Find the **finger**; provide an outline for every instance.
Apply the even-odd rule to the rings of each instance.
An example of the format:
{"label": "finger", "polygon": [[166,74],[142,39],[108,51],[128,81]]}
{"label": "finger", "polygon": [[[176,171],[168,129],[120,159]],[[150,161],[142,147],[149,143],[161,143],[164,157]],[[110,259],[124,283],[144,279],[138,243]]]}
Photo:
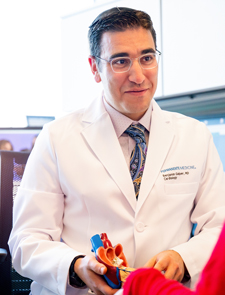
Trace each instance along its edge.
{"label": "finger", "polygon": [[111,291],[113,290],[108,286],[102,276],[95,275],[95,277],[89,277],[87,284],[91,289],[95,295],[103,295],[110,294],[108,295],[115,294]]}
{"label": "finger", "polygon": [[105,265],[100,263],[93,257],[93,258],[89,260],[88,265],[89,269],[100,275],[102,275],[106,273],[107,269]]}
{"label": "finger", "polygon": [[178,264],[172,264],[174,265],[169,265],[164,275],[165,275],[166,278],[169,279],[175,280],[180,282],[181,281],[183,277],[183,273]]}
{"label": "finger", "polygon": [[112,295],[118,291],[118,289],[112,289],[110,286],[109,287],[103,279],[103,282],[101,276],[98,281],[97,279],[92,286],[92,290],[94,291],[94,294],[100,295],[104,294],[102,295]]}
{"label": "finger", "polygon": [[181,282],[184,276],[184,274],[179,270],[177,270],[176,274],[175,272],[174,280],[175,280],[179,282]]}
{"label": "finger", "polygon": [[177,281],[180,282],[182,281],[184,274],[182,270],[183,269],[178,268],[174,271],[173,278],[172,279]]}
{"label": "finger", "polygon": [[154,266],[154,269],[156,269],[160,271],[160,272],[165,271],[166,271],[168,267],[168,263],[167,262],[163,260],[159,260],[159,262],[158,260]]}
{"label": "finger", "polygon": [[150,268],[155,266],[156,261],[156,257],[155,256],[151,258],[144,266],[145,267],[149,267]]}
{"label": "finger", "polygon": [[165,278],[173,280],[175,280],[176,273],[177,269],[171,266],[169,266],[166,270],[164,274]]}

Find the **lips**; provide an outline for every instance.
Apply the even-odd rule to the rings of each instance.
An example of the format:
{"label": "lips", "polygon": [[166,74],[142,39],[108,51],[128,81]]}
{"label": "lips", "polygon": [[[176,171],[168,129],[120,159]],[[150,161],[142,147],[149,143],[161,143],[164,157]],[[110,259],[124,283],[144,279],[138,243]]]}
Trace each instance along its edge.
{"label": "lips", "polygon": [[149,89],[130,89],[132,90],[125,91],[125,93],[135,95],[142,95]]}

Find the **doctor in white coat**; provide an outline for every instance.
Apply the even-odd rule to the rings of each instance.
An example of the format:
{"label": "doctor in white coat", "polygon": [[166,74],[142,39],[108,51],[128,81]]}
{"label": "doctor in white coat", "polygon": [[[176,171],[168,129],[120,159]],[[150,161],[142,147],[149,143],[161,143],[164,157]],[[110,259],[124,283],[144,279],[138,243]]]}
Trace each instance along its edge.
{"label": "doctor in white coat", "polygon": [[[38,138],[28,161],[23,179],[14,206],[13,228],[9,243],[14,266],[19,273],[34,280],[30,289],[33,295],[72,294],[87,294],[89,288],[97,294],[113,294],[117,292],[107,285],[101,276],[106,270],[105,266],[97,262],[91,252],[90,237],[106,231],[113,245],[121,242],[130,267],[138,268],[146,265],[164,271],[166,277],[193,285],[204,265],[208,259],[218,237],[225,215],[225,182],[223,168],[211,136],[204,124],[179,114],[162,111],[153,98],[157,85],[158,64],[155,33],[149,16],[144,13],[126,8],[114,8],[102,14],[95,20],[90,28],[89,36],[91,51],[89,62],[96,82],[102,82],[104,91],[102,96],[95,100],[88,108],[77,111],[46,125]],[[137,201],[129,169],[129,159],[136,142],[124,132],[128,126],[138,122],[146,128],[147,154],[139,195]],[[71,264],[77,283],[71,283]],[[193,224],[197,224],[194,236],[190,239]],[[154,63],[154,67],[145,67]]]}

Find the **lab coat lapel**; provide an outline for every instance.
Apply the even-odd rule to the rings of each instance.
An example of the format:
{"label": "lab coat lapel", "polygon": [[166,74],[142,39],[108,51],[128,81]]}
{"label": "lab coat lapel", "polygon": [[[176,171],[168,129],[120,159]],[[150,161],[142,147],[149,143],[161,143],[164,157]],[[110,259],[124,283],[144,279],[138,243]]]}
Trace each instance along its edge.
{"label": "lab coat lapel", "polygon": [[[136,204],[136,200],[133,185],[127,165],[121,148],[110,117],[106,111],[103,104],[102,99],[98,99],[88,108],[84,114],[83,118],[83,122],[86,123],[86,127],[83,129],[82,133],[90,147],[95,154],[102,163],[108,172],[122,192],[127,199],[134,211],[135,210]],[[104,184],[104,178],[103,181],[103,186]]]}
{"label": "lab coat lapel", "polygon": [[137,212],[144,203],[150,192],[159,174],[166,157],[168,153],[172,143],[175,135],[174,131],[172,127],[172,123],[170,119],[164,115],[163,111],[160,108],[154,100],[153,103],[153,107],[150,132],[149,137],[148,151],[145,164],[144,173],[142,179],[139,196],[137,207]]}

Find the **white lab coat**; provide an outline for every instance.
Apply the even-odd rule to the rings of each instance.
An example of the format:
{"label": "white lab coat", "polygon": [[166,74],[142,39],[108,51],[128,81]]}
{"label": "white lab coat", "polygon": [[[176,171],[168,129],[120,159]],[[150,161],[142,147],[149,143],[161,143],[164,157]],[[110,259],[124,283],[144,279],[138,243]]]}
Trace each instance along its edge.
{"label": "white lab coat", "polygon": [[[68,285],[68,271],[71,261],[76,255],[83,254],[91,255],[91,246],[90,239],[93,235],[106,232],[113,245],[121,242],[130,267],[142,267],[152,256],[164,250],[173,249],[180,253],[194,282],[205,264],[216,241],[225,217],[225,181],[223,168],[210,133],[203,123],[176,113],[162,111],[154,100],[147,156],[138,202],[136,200],[130,174],[110,118],[103,105],[102,100],[98,98],[86,109],[75,112],[46,125],[38,138],[34,149],[28,161],[23,180],[15,201],[14,212],[14,224],[9,243],[14,265],[18,272],[35,280],[32,286],[32,295],[69,294],[86,294],[87,290],[75,289]],[[189,240],[193,222],[198,224],[193,238]]]}

